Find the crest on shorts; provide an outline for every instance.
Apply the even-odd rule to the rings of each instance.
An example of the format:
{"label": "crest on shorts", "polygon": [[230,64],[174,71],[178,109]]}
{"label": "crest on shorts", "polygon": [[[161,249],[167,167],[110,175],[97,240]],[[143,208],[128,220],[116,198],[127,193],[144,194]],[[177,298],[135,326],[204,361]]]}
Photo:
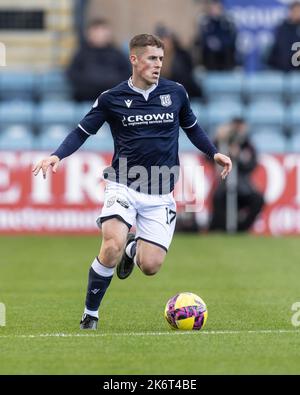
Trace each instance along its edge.
{"label": "crest on shorts", "polygon": [[165,95],[160,95],[161,105],[165,107],[167,107],[171,105],[172,104],[171,95],[169,94]]}
{"label": "crest on shorts", "polygon": [[116,196],[113,196],[109,198],[106,203],[106,207],[108,207],[108,208],[112,206],[116,201]]}

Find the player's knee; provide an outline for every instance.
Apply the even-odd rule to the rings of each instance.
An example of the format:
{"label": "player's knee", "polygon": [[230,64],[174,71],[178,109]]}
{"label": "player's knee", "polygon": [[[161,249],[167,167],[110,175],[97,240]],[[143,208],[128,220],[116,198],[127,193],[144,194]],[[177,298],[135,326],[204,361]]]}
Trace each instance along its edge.
{"label": "player's knee", "polygon": [[123,251],[123,244],[119,241],[113,238],[103,240],[103,244],[102,244],[100,253],[105,256],[106,259],[112,262],[117,261],[120,257]]}
{"label": "player's knee", "polygon": [[143,259],[139,262],[138,263],[141,269],[144,274],[149,276],[154,275],[159,271],[162,265],[163,261],[154,257],[150,257],[146,259]]}

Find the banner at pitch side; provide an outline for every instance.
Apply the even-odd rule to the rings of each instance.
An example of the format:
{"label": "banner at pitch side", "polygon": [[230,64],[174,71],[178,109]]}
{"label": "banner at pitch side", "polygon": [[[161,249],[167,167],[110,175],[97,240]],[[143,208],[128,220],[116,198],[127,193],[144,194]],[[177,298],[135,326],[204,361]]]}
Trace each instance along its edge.
{"label": "banner at pitch side", "polygon": [[[0,233],[9,233],[13,234],[22,233],[97,233],[96,219],[99,214],[103,204],[105,183],[102,177],[102,170],[110,164],[111,154],[103,154],[91,152],[79,152],[64,160],[56,174],[49,172],[47,178],[43,179],[40,173],[36,178],[31,171],[33,164],[45,156],[45,152],[7,152],[0,153]],[[259,158],[259,165],[254,173],[253,178],[259,189],[264,192],[266,206],[254,226],[253,231],[257,234],[283,235],[300,233],[300,155],[295,154],[279,155],[262,154]],[[209,163],[204,161],[203,156],[193,153],[185,153],[180,155],[182,175],[175,189],[175,198],[177,202],[178,212],[189,211],[197,211],[197,219],[204,225],[208,222],[210,211],[210,204],[215,178],[215,168]]]}
{"label": "banner at pitch side", "polygon": [[244,65],[245,70],[250,71],[260,70],[264,68],[262,59],[266,56],[266,52],[272,43],[274,30],[278,24],[280,24],[287,14],[287,7],[293,0],[223,0],[225,8],[231,16],[238,30],[237,44],[237,48]]}

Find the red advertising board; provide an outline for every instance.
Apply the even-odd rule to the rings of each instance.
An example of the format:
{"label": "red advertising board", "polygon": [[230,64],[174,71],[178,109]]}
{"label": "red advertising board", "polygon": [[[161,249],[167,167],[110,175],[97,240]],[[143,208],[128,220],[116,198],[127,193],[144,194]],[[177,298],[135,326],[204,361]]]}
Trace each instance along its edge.
{"label": "red advertising board", "polygon": [[[110,164],[111,154],[106,154],[91,152],[79,152],[64,160],[56,174],[49,173],[47,178],[43,179],[40,173],[36,178],[31,171],[33,164],[45,156],[45,152],[20,152],[6,151],[0,153],[0,233],[97,233],[96,219],[100,212],[103,202],[105,181],[101,178],[103,169]],[[259,165],[253,175],[254,182],[264,193],[266,204],[264,209],[254,226],[253,232],[257,234],[288,235],[300,233],[300,155],[295,154],[277,155],[262,154],[259,158]],[[185,153],[180,155],[182,175],[175,189],[175,198],[179,210],[196,211],[197,219],[201,224],[205,225],[209,219],[211,193],[214,183],[215,171],[211,164],[204,161],[202,156],[195,153]]]}

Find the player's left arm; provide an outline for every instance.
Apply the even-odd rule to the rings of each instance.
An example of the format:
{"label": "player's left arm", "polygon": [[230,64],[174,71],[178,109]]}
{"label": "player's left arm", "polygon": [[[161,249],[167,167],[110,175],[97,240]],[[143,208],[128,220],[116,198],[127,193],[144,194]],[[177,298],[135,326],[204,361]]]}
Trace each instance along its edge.
{"label": "player's left arm", "polygon": [[221,174],[222,179],[225,179],[230,172],[232,168],[232,163],[230,157],[220,153],[216,153],[214,156],[214,160],[215,162],[223,167]]}
{"label": "player's left arm", "polygon": [[179,115],[180,126],[182,127],[190,141],[201,151],[206,154],[209,158],[213,159],[217,164],[223,167],[221,174],[222,179],[225,179],[230,172],[232,168],[232,164],[231,159],[227,156],[218,152],[216,147],[211,141],[208,136],[205,132],[198,124],[197,119],[192,110],[190,106],[190,102],[187,93],[182,85],[178,84],[178,92],[182,103]]}
{"label": "player's left arm", "polygon": [[193,144],[195,146],[200,150],[205,153],[208,157],[212,159],[219,165],[223,167],[221,174],[222,179],[225,179],[230,172],[232,168],[232,164],[231,159],[227,156],[223,154],[218,152],[214,144],[212,143],[207,135],[196,121],[196,124],[189,128],[183,128],[186,134],[189,139]]}

